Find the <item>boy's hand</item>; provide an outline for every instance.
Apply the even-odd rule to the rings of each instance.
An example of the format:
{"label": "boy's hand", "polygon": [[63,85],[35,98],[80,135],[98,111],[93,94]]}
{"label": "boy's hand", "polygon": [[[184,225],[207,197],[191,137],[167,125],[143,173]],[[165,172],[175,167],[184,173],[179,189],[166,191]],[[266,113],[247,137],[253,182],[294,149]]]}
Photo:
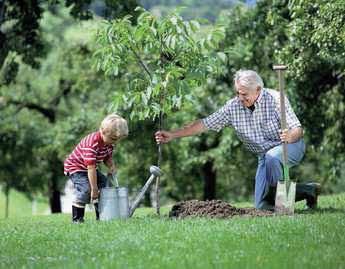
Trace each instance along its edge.
{"label": "boy's hand", "polygon": [[97,199],[99,195],[99,191],[97,185],[97,177],[96,166],[94,165],[89,165],[87,166],[88,170],[88,177],[90,185],[91,191],[91,202],[93,202],[93,200]]}
{"label": "boy's hand", "polygon": [[99,193],[99,192],[98,188],[92,188],[91,191],[91,201],[98,199]]}
{"label": "boy's hand", "polygon": [[109,158],[105,163],[108,168],[108,175],[111,175],[116,173],[116,169],[117,170],[115,165],[112,159],[113,158]]}
{"label": "boy's hand", "polygon": [[112,175],[116,174],[117,171],[116,170],[114,166],[110,167],[108,169],[108,175]]}

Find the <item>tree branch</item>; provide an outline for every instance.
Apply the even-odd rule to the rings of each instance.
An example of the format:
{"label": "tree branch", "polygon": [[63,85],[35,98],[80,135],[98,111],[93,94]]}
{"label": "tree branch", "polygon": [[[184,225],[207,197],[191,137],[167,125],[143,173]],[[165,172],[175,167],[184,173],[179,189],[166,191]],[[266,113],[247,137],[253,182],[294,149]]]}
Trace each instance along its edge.
{"label": "tree branch", "polygon": [[5,2],[4,0],[0,0],[0,25],[2,24],[4,20],[5,8]]}
{"label": "tree branch", "polygon": [[150,71],[147,66],[138,54],[132,46],[130,46],[130,48],[133,53],[137,59],[137,60],[139,63],[143,68],[145,72],[149,75],[150,79],[151,82],[152,80],[152,75]]}
{"label": "tree branch", "polygon": [[56,111],[53,109],[45,108],[41,106],[34,103],[28,102],[21,102],[14,100],[8,100],[8,103],[16,105],[19,111],[24,108],[26,108],[32,110],[36,110],[49,120],[49,122],[54,123],[56,118]]}
{"label": "tree branch", "polygon": [[68,81],[62,79],[59,81],[60,87],[60,92],[48,102],[48,106],[53,108],[46,108],[38,104],[30,102],[23,102],[11,99],[5,99],[5,97],[0,97],[0,106],[3,102],[5,104],[7,103],[12,104],[17,106],[17,112],[24,108],[31,109],[29,110],[34,110],[40,113],[50,121],[48,122],[54,123],[56,119],[56,108],[60,102],[62,98],[62,97],[66,97],[71,91],[71,83]]}
{"label": "tree branch", "polygon": [[59,82],[59,87],[61,90],[49,103],[50,106],[52,106],[56,107],[60,102],[62,97],[66,97],[71,91],[72,89],[71,85],[72,86],[70,81],[62,79],[60,79]]}

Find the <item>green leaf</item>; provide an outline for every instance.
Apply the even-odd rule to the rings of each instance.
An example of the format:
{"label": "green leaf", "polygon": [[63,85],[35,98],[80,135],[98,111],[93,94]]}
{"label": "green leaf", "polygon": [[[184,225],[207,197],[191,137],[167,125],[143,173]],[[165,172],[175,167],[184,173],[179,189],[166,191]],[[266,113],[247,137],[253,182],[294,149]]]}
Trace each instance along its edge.
{"label": "green leaf", "polygon": [[154,74],[152,78],[152,82],[153,84],[157,84],[159,80],[158,76],[155,74]]}
{"label": "green leaf", "polygon": [[177,25],[177,21],[178,21],[177,17],[173,16],[173,18],[172,16],[170,20],[173,25]]}
{"label": "green leaf", "polygon": [[220,58],[223,63],[226,63],[227,61],[227,57],[225,53],[221,52],[217,52],[217,56]]}
{"label": "green leaf", "polygon": [[190,22],[190,26],[193,31],[194,32],[198,31],[200,29],[200,25],[198,21],[192,20]]}
{"label": "green leaf", "polygon": [[113,68],[113,72],[114,76],[117,76],[118,74],[118,70],[119,72],[118,66],[114,66]]}
{"label": "green leaf", "polygon": [[154,36],[157,36],[157,30],[153,27],[151,26],[150,28],[152,33],[153,33]]}
{"label": "green leaf", "polygon": [[141,98],[144,106],[146,106],[148,103],[148,99],[145,93],[143,91],[141,94]]}
{"label": "green leaf", "polygon": [[161,110],[161,108],[159,104],[155,102],[156,103],[152,103],[151,106],[152,109],[155,115],[159,115]]}
{"label": "green leaf", "polygon": [[146,12],[146,11],[143,7],[139,6],[138,6],[133,10],[137,11]]}
{"label": "green leaf", "polygon": [[146,90],[146,95],[149,100],[151,97],[152,91],[152,87],[150,86],[148,86]]}

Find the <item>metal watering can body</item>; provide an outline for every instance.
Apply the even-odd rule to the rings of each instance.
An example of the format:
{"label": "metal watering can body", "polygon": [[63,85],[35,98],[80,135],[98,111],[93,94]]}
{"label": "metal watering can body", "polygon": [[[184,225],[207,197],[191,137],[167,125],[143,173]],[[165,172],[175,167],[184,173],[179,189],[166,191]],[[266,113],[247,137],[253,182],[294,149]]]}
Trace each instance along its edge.
{"label": "metal watering can body", "polygon": [[151,176],[149,178],[130,206],[129,202],[128,193],[128,189],[125,187],[119,187],[116,177],[115,180],[115,187],[110,187],[102,188],[100,192],[99,210],[100,212],[100,220],[125,219],[131,217],[138,206],[140,202],[144,196],[148,188],[155,178],[161,175],[161,170],[155,166],[151,166],[150,169]]}
{"label": "metal watering can body", "polygon": [[101,189],[100,194],[99,210],[100,214],[100,220],[123,219],[129,218],[129,206],[128,189],[124,187],[107,187]]}

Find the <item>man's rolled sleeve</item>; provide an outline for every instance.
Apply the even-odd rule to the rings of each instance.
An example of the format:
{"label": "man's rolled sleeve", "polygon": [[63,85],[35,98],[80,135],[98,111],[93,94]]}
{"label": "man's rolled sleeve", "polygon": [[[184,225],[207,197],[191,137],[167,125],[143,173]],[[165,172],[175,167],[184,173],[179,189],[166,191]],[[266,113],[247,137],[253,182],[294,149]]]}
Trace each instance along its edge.
{"label": "man's rolled sleeve", "polygon": [[290,104],[290,103],[286,97],[286,115],[287,125],[289,129],[292,129],[297,128],[302,126],[299,120],[293,110]]}
{"label": "man's rolled sleeve", "polygon": [[207,129],[212,130],[219,132],[220,130],[226,126],[230,126],[231,124],[230,114],[229,109],[229,102],[217,111],[213,113],[207,117],[201,120]]}

